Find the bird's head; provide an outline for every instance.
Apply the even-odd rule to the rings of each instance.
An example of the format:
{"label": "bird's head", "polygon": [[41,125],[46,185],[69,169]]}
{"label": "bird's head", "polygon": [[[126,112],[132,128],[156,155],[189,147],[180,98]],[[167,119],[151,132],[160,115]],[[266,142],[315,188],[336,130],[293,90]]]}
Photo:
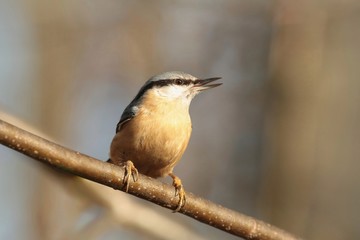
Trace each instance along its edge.
{"label": "bird's head", "polygon": [[171,72],[167,72],[156,75],[149,79],[140,90],[136,98],[140,99],[140,98],[149,93],[153,96],[158,97],[162,99],[171,101],[176,100],[180,100],[190,104],[191,100],[200,92],[208,89],[216,87],[223,83],[212,83],[215,81],[221,79],[218,77],[204,79],[200,79],[193,76],[183,72],[173,71]]}

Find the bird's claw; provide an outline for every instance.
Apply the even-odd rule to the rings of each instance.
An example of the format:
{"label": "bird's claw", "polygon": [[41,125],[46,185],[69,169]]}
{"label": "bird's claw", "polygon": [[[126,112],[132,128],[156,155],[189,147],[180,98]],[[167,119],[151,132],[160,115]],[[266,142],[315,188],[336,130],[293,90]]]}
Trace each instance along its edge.
{"label": "bird's claw", "polygon": [[179,196],[179,199],[178,204],[175,210],[173,210],[173,212],[177,212],[185,205],[186,199],[186,195],[180,178],[171,173],[172,174],[168,174],[173,178],[173,185],[175,189],[175,196]]}
{"label": "bird's claw", "polygon": [[132,162],[133,161],[127,160],[129,161],[126,161],[124,166],[125,170],[125,174],[123,179],[123,183],[126,188],[125,189],[126,192],[128,192],[130,181],[130,177],[132,177],[134,182],[136,182],[138,179],[138,170],[137,170]]}

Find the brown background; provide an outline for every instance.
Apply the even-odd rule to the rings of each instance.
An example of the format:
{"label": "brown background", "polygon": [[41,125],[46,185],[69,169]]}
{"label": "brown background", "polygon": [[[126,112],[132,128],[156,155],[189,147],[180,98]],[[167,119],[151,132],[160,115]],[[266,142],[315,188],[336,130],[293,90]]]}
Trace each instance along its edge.
{"label": "brown background", "polygon": [[[187,190],[231,208],[259,218],[308,239],[360,239],[360,201],[360,127],[360,5],[358,1],[268,1],[262,0],[222,1],[72,1],[16,0],[0,3],[0,109],[33,126],[62,144],[105,161],[115,127],[123,110],[145,81],[154,74],[171,70],[184,71],[199,77],[223,77],[223,86],[197,96],[192,105],[193,135],[186,153],[174,172],[181,177]],[[231,236],[180,215],[114,191],[103,197],[117,199],[113,207],[129,204],[126,210],[115,212],[113,208],[99,204],[90,197],[81,197],[81,188],[68,191],[69,186],[43,166],[5,148],[0,146],[0,239],[166,239],[174,239],[176,227],[180,233],[188,232],[199,239],[236,239]],[[109,213],[122,218],[127,210],[133,223],[112,220]],[[154,220],[158,214],[163,221],[177,225],[172,229]],[[145,205],[143,213],[135,214],[133,203]],[[152,217],[145,217],[147,211],[152,211]]]}

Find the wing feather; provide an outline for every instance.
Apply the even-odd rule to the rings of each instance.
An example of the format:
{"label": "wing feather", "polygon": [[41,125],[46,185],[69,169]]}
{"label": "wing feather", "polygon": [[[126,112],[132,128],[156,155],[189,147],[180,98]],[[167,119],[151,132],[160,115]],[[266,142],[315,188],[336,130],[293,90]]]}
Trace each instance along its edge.
{"label": "wing feather", "polygon": [[120,131],[126,123],[136,116],[136,115],[138,111],[138,107],[129,105],[124,111],[120,119],[120,120],[117,125],[116,129],[116,133]]}

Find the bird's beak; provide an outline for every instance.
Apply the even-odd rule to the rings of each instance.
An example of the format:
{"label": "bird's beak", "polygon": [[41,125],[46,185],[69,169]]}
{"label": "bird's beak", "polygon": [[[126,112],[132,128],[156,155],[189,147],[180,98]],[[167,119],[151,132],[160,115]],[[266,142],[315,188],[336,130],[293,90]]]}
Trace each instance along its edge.
{"label": "bird's beak", "polygon": [[205,90],[216,87],[222,85],[222,83],[209,84],[217,80],[221,79],[221,77],[215,77],[213,78],[203,79],[199,79],[195,80],[194,86],[192,88],[197,91],[199,92]]}

